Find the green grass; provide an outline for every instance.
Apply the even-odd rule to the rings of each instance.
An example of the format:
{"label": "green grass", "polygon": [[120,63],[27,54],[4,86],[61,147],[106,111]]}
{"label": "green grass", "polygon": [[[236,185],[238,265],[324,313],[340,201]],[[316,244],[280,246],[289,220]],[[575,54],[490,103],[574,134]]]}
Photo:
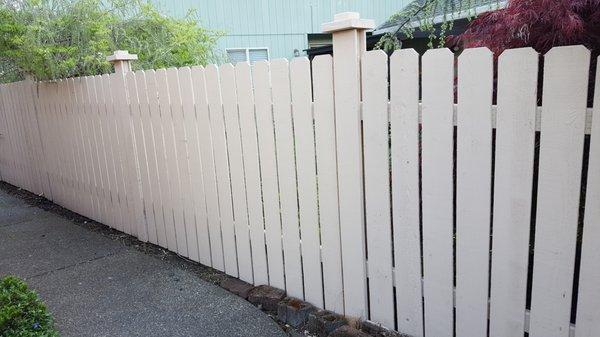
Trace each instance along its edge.
{"label": "green grass", "polygon": [[58,337],[59,335],[54,327],[52,317],[43,302],[39,299],[37,294],[28,288],[27,284],[18,278],[10,275],[0,279],[0,337]]}

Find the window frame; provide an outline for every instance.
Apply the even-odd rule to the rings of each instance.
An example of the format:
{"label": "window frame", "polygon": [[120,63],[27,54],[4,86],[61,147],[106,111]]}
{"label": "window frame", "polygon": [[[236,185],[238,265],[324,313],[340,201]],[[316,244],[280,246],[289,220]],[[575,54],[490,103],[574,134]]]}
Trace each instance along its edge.
{"label": "window frame", "polygon": [[246,58],[245,62],[250,62],[250,51],[253,50],[266,50],[267,54],[267,58],[266,61],[270,61],[271,60],[270,49],[267,47],[251,47],[245,48],[241,47],[243,48],[225,48],[226,53],[228,57],[228,61],[230,61],[229,58],[229,51],[245,51]]}

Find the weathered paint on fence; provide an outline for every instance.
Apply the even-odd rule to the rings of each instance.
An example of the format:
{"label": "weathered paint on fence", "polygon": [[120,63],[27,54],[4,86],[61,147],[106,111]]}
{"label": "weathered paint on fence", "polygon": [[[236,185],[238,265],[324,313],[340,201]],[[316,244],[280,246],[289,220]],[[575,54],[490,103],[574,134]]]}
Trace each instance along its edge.
{"label": "weathered paint on fence", "polygon": [[[397,50],[389,60],[382,51],[363,52],[361,25],[334,32],[336,57],[319,56],[311,63],[305,58],[258,63],[130,72],[38,83],[27,81],[0,85],[0,173],[3,180],[48,198],[83,215],[254,284],[270,284],[319,307],[369,319],[413,336],[475,336],[486,336],[488,320],[490,337],[521,336],[526,330],[534,337],[595,337],[600,319],[598,276],[600,123],[586,106],[590,53],[581,46],[555,48],[544,56],[543,108],[537,108],[538,53],[529,48],[506,51],[498,60],[497,106],[493,106],[493,57],[487,49],[465,50],[458,60],[446,49],[428,51],[422,58],[422,77],[419,81],[419,57],[413,50]],[[579,292],[572,295],[576,248],[582,244]],[[577,241],[580,204],[585,201],[583,244]],[[532,277],[532,310],[526,310],[527,284]],[[541,132],[538,164],[535,159],[535,131]],[[571,321],[573,296],[578,296],[576,324]],[[581,199],[582,174],[587,174],[586,199]],[[531,223],[535,223],[535,246],[530,248]],[[539,171],[538,190],[533,190],[535,169]],[[584,137],[590,137],[589,153],[584,153]],[[454,103],[455,67],[458,94]],[[582,171],[586,156],[590,167]]]}

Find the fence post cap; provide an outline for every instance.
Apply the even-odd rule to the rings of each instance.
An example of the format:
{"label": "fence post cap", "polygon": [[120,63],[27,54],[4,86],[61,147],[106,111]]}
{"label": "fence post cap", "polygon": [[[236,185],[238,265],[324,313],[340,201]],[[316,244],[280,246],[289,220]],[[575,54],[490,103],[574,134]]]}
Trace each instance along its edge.
{"label": "fence post cap", "polygon": [[137,60],[138,58],[137,54],[131,54],[126,50],[116,50],[113,55],[111,55],[106,58],[108,62],[114,63],[115,62],[122,61]]}
{"label": "fence post cap", "polygon": [[334,15],[334,21],[322,24],[322,33],[331,33],[339,31],[354,29],[358,29],[362,30],[373,29],[375,25],[374,21],[369,19],[360,19],[360,14],[356,12],[342,12]]}

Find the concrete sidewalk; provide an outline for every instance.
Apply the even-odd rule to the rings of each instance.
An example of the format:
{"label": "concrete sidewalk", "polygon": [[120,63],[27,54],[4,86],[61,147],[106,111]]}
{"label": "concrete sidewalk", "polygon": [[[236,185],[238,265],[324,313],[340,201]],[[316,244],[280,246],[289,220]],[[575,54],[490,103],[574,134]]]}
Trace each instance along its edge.
{"label": "concrete sidewalk", "polygon": [[0,189],[0,277],[10,274],[25,278],[28,284],[39,293],[54,315],[57,327],[63,337],[109,336],[287,336],[276,323],[265,314],[244,300],[202,279],[195,272],[153,254],[146,254],[138,249],[102,234],[85,228],[62,216],[32,206]]}

